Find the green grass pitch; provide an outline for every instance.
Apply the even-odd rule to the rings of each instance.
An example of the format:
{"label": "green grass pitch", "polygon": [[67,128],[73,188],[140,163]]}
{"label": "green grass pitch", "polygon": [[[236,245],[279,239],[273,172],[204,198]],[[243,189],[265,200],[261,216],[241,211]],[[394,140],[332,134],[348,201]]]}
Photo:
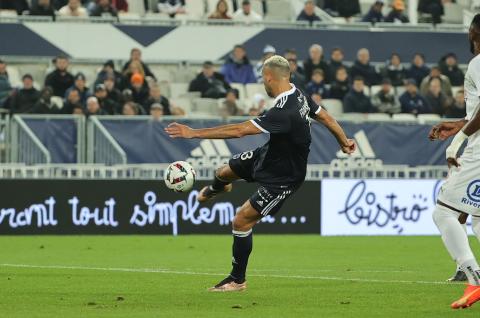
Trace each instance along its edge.
{"label": "green grass pitch", "polygon": [[[0,237],[0,317],[193,317],[423,317],[480,317],[480,303],[467,310],[453,311],[448,305],[462,294],[463,285],[444,283],[445,279],[453,272],[454,266],[438,237],[325,237],[305,235],[255,235],[253,252],[250,261],[247,292],[209,294],[205,289],[222,279],[230,268],[231,236],[70,236]],[[478,253],[478,242],[472,237],[472,245]]]}

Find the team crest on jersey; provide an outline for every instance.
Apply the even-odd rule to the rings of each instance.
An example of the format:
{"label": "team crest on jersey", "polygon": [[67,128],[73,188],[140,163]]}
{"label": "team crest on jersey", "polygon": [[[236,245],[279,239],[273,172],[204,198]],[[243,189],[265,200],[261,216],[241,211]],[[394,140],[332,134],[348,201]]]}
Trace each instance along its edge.
{"label": "team crest on jersey", "polygon": [[473,180],[468,186],[466,192],[466,197],[463,197],[461,200],[462,203],[473,206],[479,209],[480,205],[480,180]]}

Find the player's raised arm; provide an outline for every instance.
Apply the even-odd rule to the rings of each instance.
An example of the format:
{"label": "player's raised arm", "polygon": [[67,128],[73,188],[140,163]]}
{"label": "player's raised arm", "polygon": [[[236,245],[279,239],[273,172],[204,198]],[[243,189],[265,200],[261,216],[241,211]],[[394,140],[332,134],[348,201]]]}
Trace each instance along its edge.
{"label": "player's raised arm", "polygon": [[172,138],[183,138],[190,139],[194,138],[207,139],[224,139],[239,138],[248,135],[253,135],[262,133],[263,132],[250,121],[240,123],[225,125],[210,128],[194,129],[186,125],[180,124],[175,122],[170,124],[165,128],[165,132]]}
{"label": "player's raised arm", "polygon": [[345,153],[350,154],[355,151],[356,147],[354,140],[348,139],[343,129],[333,117],[326,111],[318,109],[320,110],[315,113],[315,120],[321,123],[333,134],[340,146],[342,151]]}

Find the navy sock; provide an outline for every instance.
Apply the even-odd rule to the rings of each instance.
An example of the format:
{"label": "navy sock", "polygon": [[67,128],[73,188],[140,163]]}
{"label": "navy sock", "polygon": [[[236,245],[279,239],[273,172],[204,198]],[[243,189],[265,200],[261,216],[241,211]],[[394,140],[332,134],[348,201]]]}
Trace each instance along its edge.
{"label": "navy sock", "polygon": [[243,283],[245,280],[246,272],[249,256],[252,250],[253,243],[253,239],[252,230],[245,232],[237,231],[233,230],[233,243],[232,252],[233,256],[232,261],[232,270],[230,276],[234,279],[236,283]]}
{"label": "navy sock", "polygon": [[211,186],[212,189],[216,191],[222,191],[226,185],[230,183],[231,182],[226,182],[221,180],[215,175],[213,182]]}

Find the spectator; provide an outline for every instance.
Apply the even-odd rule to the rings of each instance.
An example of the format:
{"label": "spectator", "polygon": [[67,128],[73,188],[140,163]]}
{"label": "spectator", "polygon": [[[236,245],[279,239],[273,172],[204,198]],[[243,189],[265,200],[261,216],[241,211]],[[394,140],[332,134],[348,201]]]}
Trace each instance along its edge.
{"label": "spectator", "polygon": [[223,66],[221,72],[225,77],[226,82],[231,83],[242,83],[240,84],[256,83],[257,81],[254,73],[253,66],[251,65],[244,48],[242,45],[236,45],[233,50],[232,54],[228,57],[226,62]]}
{"label": "spectator", "polygon": [[15,90],[10,98],[9,96],[9,102],[5,106],[10,109],[10,113],[14,114],[17,113],[29,113],[40,98],[40,93],[33,85],[33,77],[29,74],[25,74],[22,78],[23,86],[21,89]]}
{"label": "spectator", "polygon": [[390,79],[387,78],[382,81],[382,88],[379,92],[374,95],[372,99],[372,103],[377,112],[390,114],[399,113],[401,109],[400,103],[396,96]]}
{"label": "spectator", "polygon": [[115,83],[115,79],[113,75],[107,75],[103,83],[107,91],[107,98],[114,102],[116,105],[120,105],[124,103],[124,99],[122,94],[120,90],[116,88]]}
{"label": "spectator", "polygon": [[186,13],[185,6],[185,0],[159,0],[158,7],[159,12],[168,14],[171,18],[173,18],[178,14],[184,14]]}
{"label": "spectator", "polygon": [[0,3],[0,10],[15,10],[18,15],[22,15],[24,11],[28,11],[29,10],[29,6],[27,1],[25,0],[1,0]]}
{"label": "spectator", "polygon": [[385,3],[381,0],[376,0],[372,5],[368,13],[362,18],[362,22],[369,22],[373,24],[375,24],[379,22],[384,22],[384,17],[382,12],[384,4]]}
{"label": "spectator", "polygon": [[232,19],[228,14],[228,3],[225,1],[227,0],[220,0],[217,2],[216,9],[208,18],[209,19],[218,19],[227,20]]}
{"label": "spectator", "polygon": [[206,61],[203,65],[202,72],[197,75],[195,79],[190,82],[189,89],[190,92],[200,92],[202,98],[221,98],[225,97],[228,89],[230,89],[230,85],[225,81],[224,77],[221,73],[215,72],[215,70],[212,62]]}
{"label": "spectator", "polygon": [[[98,84],[95,88],[94,97],[96,98],[96,102],[98,103],[100,108],[102,109],[102,113],[112,115],[121,113],[120,104],[115,103],[114,101],[108,98],[108,93],[106,88],[104,84]],[[87,100],[87,109],[88,107],[88,102],[89,98]]]}
{"label": "spectator", "polygon": [[147,113],[150,113],[151,108],[153,104],[160,104],[162,107],[162,115],[184,115],[185,111],[180,107],[173,105],[166,97],[161,94],[161,90],[158,85],[154,85],[150,87],[150,95],[145,104],[144,108]]}
{"label": "spectator", "polygon": [[337,69],[335,79],[331,84],[329,98],[341,100],[343,100],[350,88],[349,82],[348,75],[346,68],[342,66]]}
{"label": "spectator", "polygon": [[40,97],[31,110],[31,113],[40,114],[56,114],[60,113],[60,110],[56,104],[52,102],[53,91],[51,87],[44,87],[40,92]]}
{"label": "spectator", "polygon": [[466,116],[466,111],[464,95],[464,90],[462,89],[455,94],[453,103],[449,104],[448,107],[445,112],[445,117],[452,118],[465,118]]}
{"label": "spectator", "polygon": [[[284,58],[288,60],[291,59],[298,61],[297,51],[293,48],[289,48],[291,49],[287,49],[284,54]],[[305,73],[303,67],[297,63],[297,72],[304,76]]]}
{"label": "spectator", "polygon": [[262,116],[266,113],[266,101],[265,96],[259,93],[256,93],[253,97],[253,104],[249,111],[248,115],[257,117]]}
{"label": "spectator", "polygon": [[242,109],[239,107],[238,102],[238,94],[239,94],[238,90],[234,89],[230,89],[227,93],[225,101],[223,102],[220,110],[220,114],[222,117],[237,116],[241,116],[244,114]]}
{"label": "spectator", "polygon": [[50,0],[38,0],[36,4],[33,5],[29,13],[30,15],[35,16],[49,16],[53,18],[54,20],[55,16],[55,15],[53,7]]}
{"label": "spectator", "polygon": [[343,62],[344,58],[344,54],[342,49],[340,48],[334,48],[331,53],[330,63],[329,61],[328,66],[326,77],[326,82],[331,84],[334,80],[335,81],[337,70],[341,67],[345,68],[347,71],[347,67],[346,67]]}
{"label": "spectator", "polygon": [[325,7],[326,11],[333,15],[333,16],[346,18],[347,22],[353,16],[361,13],[359,0],[325,0]]}
{"label": "spectator", "polygon": [[114,64],[112,60],[109,60],[104,63],[102,70],[97,74],[96,82],[95,80],[95,85],[103,83],[108,76],[113,77],[115,82],[115,85],[117,88],[122,87],[122,74],[119,72],[115,70],[115,68]]}
{"label": "spectator", "polygon": [[398,23],[409,23],[409,19],[408,18],[404,13],[405,9],[405,5],[403,1],[404,0],[394,0],[392,4],[392,9],[385,19],[385,22]]}
{"label": "spectator", "polygon": [[313,74],[313,70],[320,69],[326,74],[328,70],[328,66],[324,59],[323,52],[323,48],[319,44],[315,44],[310,47],[309,52],[309,57],[304,63],[304,72],[305,78],[310,80]]}
{"label": "spectator", "polygon": [[7,98],[10,94],[12,91],[12,86],[10,82],[9,75],[7,71],[7,66],[5,62],[6,61],[0,60],[0,105],[3,105]]}
{"label": "spectator", "polygon": [[67,89],[74,85],[74,78],[72,74],[68,72],[68,68],[69,64],[68,58],[64,56],[59,56],[54,60],[55,66],[55,70],[48,74],[45,79],[45,86],[50,86],[53,90],[53,95],[58,96],[63,98]]}
{"label": "spectator", "polygon": [[261,15],[252,10],[250,1],[248,0],[243,0],[242,3],[242,8],[238,9],[233,15],[233,20],[238,21],[240,21],[248,23],[259,21],[260,21],[264,18]]}
{"label": "spectator", "polygon": [[263,65],[266,60],[272,56],[276,54],[276,50],[274,47],[270,45],[266,45],[263,50],[263,55],[261,60],[256,64],[255,69],[256,76],[259,83],[263,83],[263,77],[262,75]]}
{"label": "spectator", "polygon": [[68,89],[67,90],[64,96],[66,100],[71,90],[77,90],[80,96],[80,102],[82,105],[86,105],[86,101],[89,96],[91,95],[86,84],[86,79],[84,74],[82,73],[77,73],[74,78],[74,85]]}
{"label": "spectator", "polygon": [[431,111],[430,107],[424,97],[419,94],[417,84],[414,79],[408,79],[406,85],[406,91],[401,95],[399,99],[401,106],[401,112],[406,113],[417,114],[430,113]]}
{"label": "spectator", "polygon": [[304,75],[299,72],[298,69],[297,59],[294,58],[290,58],[286,60],[288,60],[290,67],[291,75],[290,82],[292,83],[298,88],[303,91],[305,90],[306,81]]}
{"label": "spectator", "polygon": [[430,15],[432,20],[433,24],[438,24],[442,22],[441,16],[445,15],[444,14],[444,8],[442,2],[442,0],[419,0],[418,5],[418,11],[421,13]]}
{"label": "spectator", "polygon": [[112,0],[112,5],[117,11],[118,12],[128,12],[129,6],[127,0]]}
{"label": "spectator", "polygon": [[63,6],[58,12],[58,15],[62,16],[77,17],[88,17],[88,13],[86,9],[82,6],[80,0],[69,0],[67,5]]}
{"label": "spectator", "polygon": [[421,94],[425,96],[427,93],[429,89],[430,83],[432,78],[439,78],[441,83],[441,90],[448,96],[452,96],[451,84],[449,78],[442,74],[441,75],[440,68],[436,66],[433,66],[431,70],[429,75],[423,79],[423,80],[420,86],[420,90]]}
{"label": "spectator", "polygon": [[115,17],[119,16],[117,11],[112,5],[109,0],[98,0],[97,4],[95,6],[91,12],[91,16],[103,17],[108,16]]}
{"label": "spectator", "polygon": [[[142,61],[142,53],[140,49],[138,48],[133,48],[131,51],[130,57],[129,61],[125,64],[122,70],[123,74],[124,73],[130,69],[131,63],[136,62],[140,63],[142,69],[145,77],[151,77],[155,79],[156,79],[155,75],[153,73],[150,69],[147,64]],[[130,77],[135,71],[130,71],[130,75],[129,77],[128,75],[128,80]],[[138,65],[137,68],[139,68]]]}
{"label": "spectator", "polygon": [[153,103],[150,107],[150,108],[149,112],[153,119],[156,120],[160,120],[161,116],[162,118],[164,114],[163,107],[160,103]]}
{"label": "spectator", "polygon": [[132,90],[132,93],[133,101],[138,104],[142,105],[142,106],[146,104],[149,97],[149,89],[145,82],[145,78],[139,73],[136,73],[131,76],[130,83],[132,85],[128,88]]}
{"label": "spectator", "polygon": [[371,113],[375,112],[375,111],[369,97],[365,95],[364,91],[365,85],[363,78],[359,76],[354,78],[352,89],[348,92],[343,101],[343,107],[345,113]]}
{"label": "spectator", "polygon": [[379,83],[379,75],[374,67],[370,63],[370,58],[369,49],[363,48],[358,51],[357,55],[357,59],[353,65],[350,70],[350,74],[351,78],[359,77],[359,76],[363,78],[365,85],[370,86],[375,85]]}
{"label": "spectator", "polygon": [[97,98],[98,97],[92,96],[87,99],[86,115],[89,116],[103,115],[107,115],[107,114],[100,106],[100,104]]}
{"label": "spectator", "polygon": [[416,53],[413,58],[411,66],[407,73],[408,73],[408,77],[414,79],[416,83],[420,84],[426,76],[428,76],[430,72],[430,69],[426,66],[425,61],[424,55],[420,53]]}
{"label": "spectator", "polygon": [[129,65],[128,69],[123,72],[123,74],[121,86],[122,89],[129,88],[131,81],[131,77],[135,74],[139,74],[143,76],[141,77],[146,77],[145,71],[142,65],[139,61],[132,61]]}
{"label": "spectator", "polygon": [[140,110],[138,105],[136,103],[132,102],[127,102],[123,105],[122,110],[122,115],[129,116],[135,116],[140,114]]}
{"label": "spectator", "polygon": [[80,115],[84,116],[85,115],[85,111],[84,107],[80,104],[75,104],[72,109],[72,110],[71,114],[74,115]]}
{"label": "spectator", "polygon": [[393,53],[391,56],[390,60],[387,64],[383,71],[384,75],[384,77],[388,77],[390,80],[393,86],[397,87],[398,86],[402,86],[404,85],[404,81],[407,77],[407,70],[402,66],[400,57],[397,53]]}
{"label": "spectator", "polygon": [[437,77],[431,77],[429,84],[427,94],[424,96],[431,109],[432,112],[441,116],[443,116],[448,108],[450,108],[452,103],[452,98],[447,96],[442,90],[442,84],[441,80]]}
{"label": "spectator", "polygon": [[315,69],[311,78],[311,81],[307,84],[306,91],[309,96],[316,94],[320,95],[323,99],[328,97],[328,91],[325,84],[324,77],[324,72],[320,69]]}
{"label": "spectator", "polygon": [[62,109],[62,113],[67,114],[72,114],[76,105],[81,105],[81,107],[86,107],[86,102],[83,106],[80,101],[80,94],[78,90],[74,89],[68,91],[68,93]]}
{"label": "spectator", "polygon": [[463,86],[464,78],[464,74],[462,70],[458,67],[457,56],[453,53],[449,53],[440,61],[439,65],[441,73],[449,79],[452,86]]}
{"label": "spectator", "polygon": [[300,13],[297,18],[297,21],[308,21],[311,26],[314,22],[318,21],[321,21],[321,19],[315,12],[315,6],[314,1],[310,0],[306,0],[305,3],[304,8]]}

